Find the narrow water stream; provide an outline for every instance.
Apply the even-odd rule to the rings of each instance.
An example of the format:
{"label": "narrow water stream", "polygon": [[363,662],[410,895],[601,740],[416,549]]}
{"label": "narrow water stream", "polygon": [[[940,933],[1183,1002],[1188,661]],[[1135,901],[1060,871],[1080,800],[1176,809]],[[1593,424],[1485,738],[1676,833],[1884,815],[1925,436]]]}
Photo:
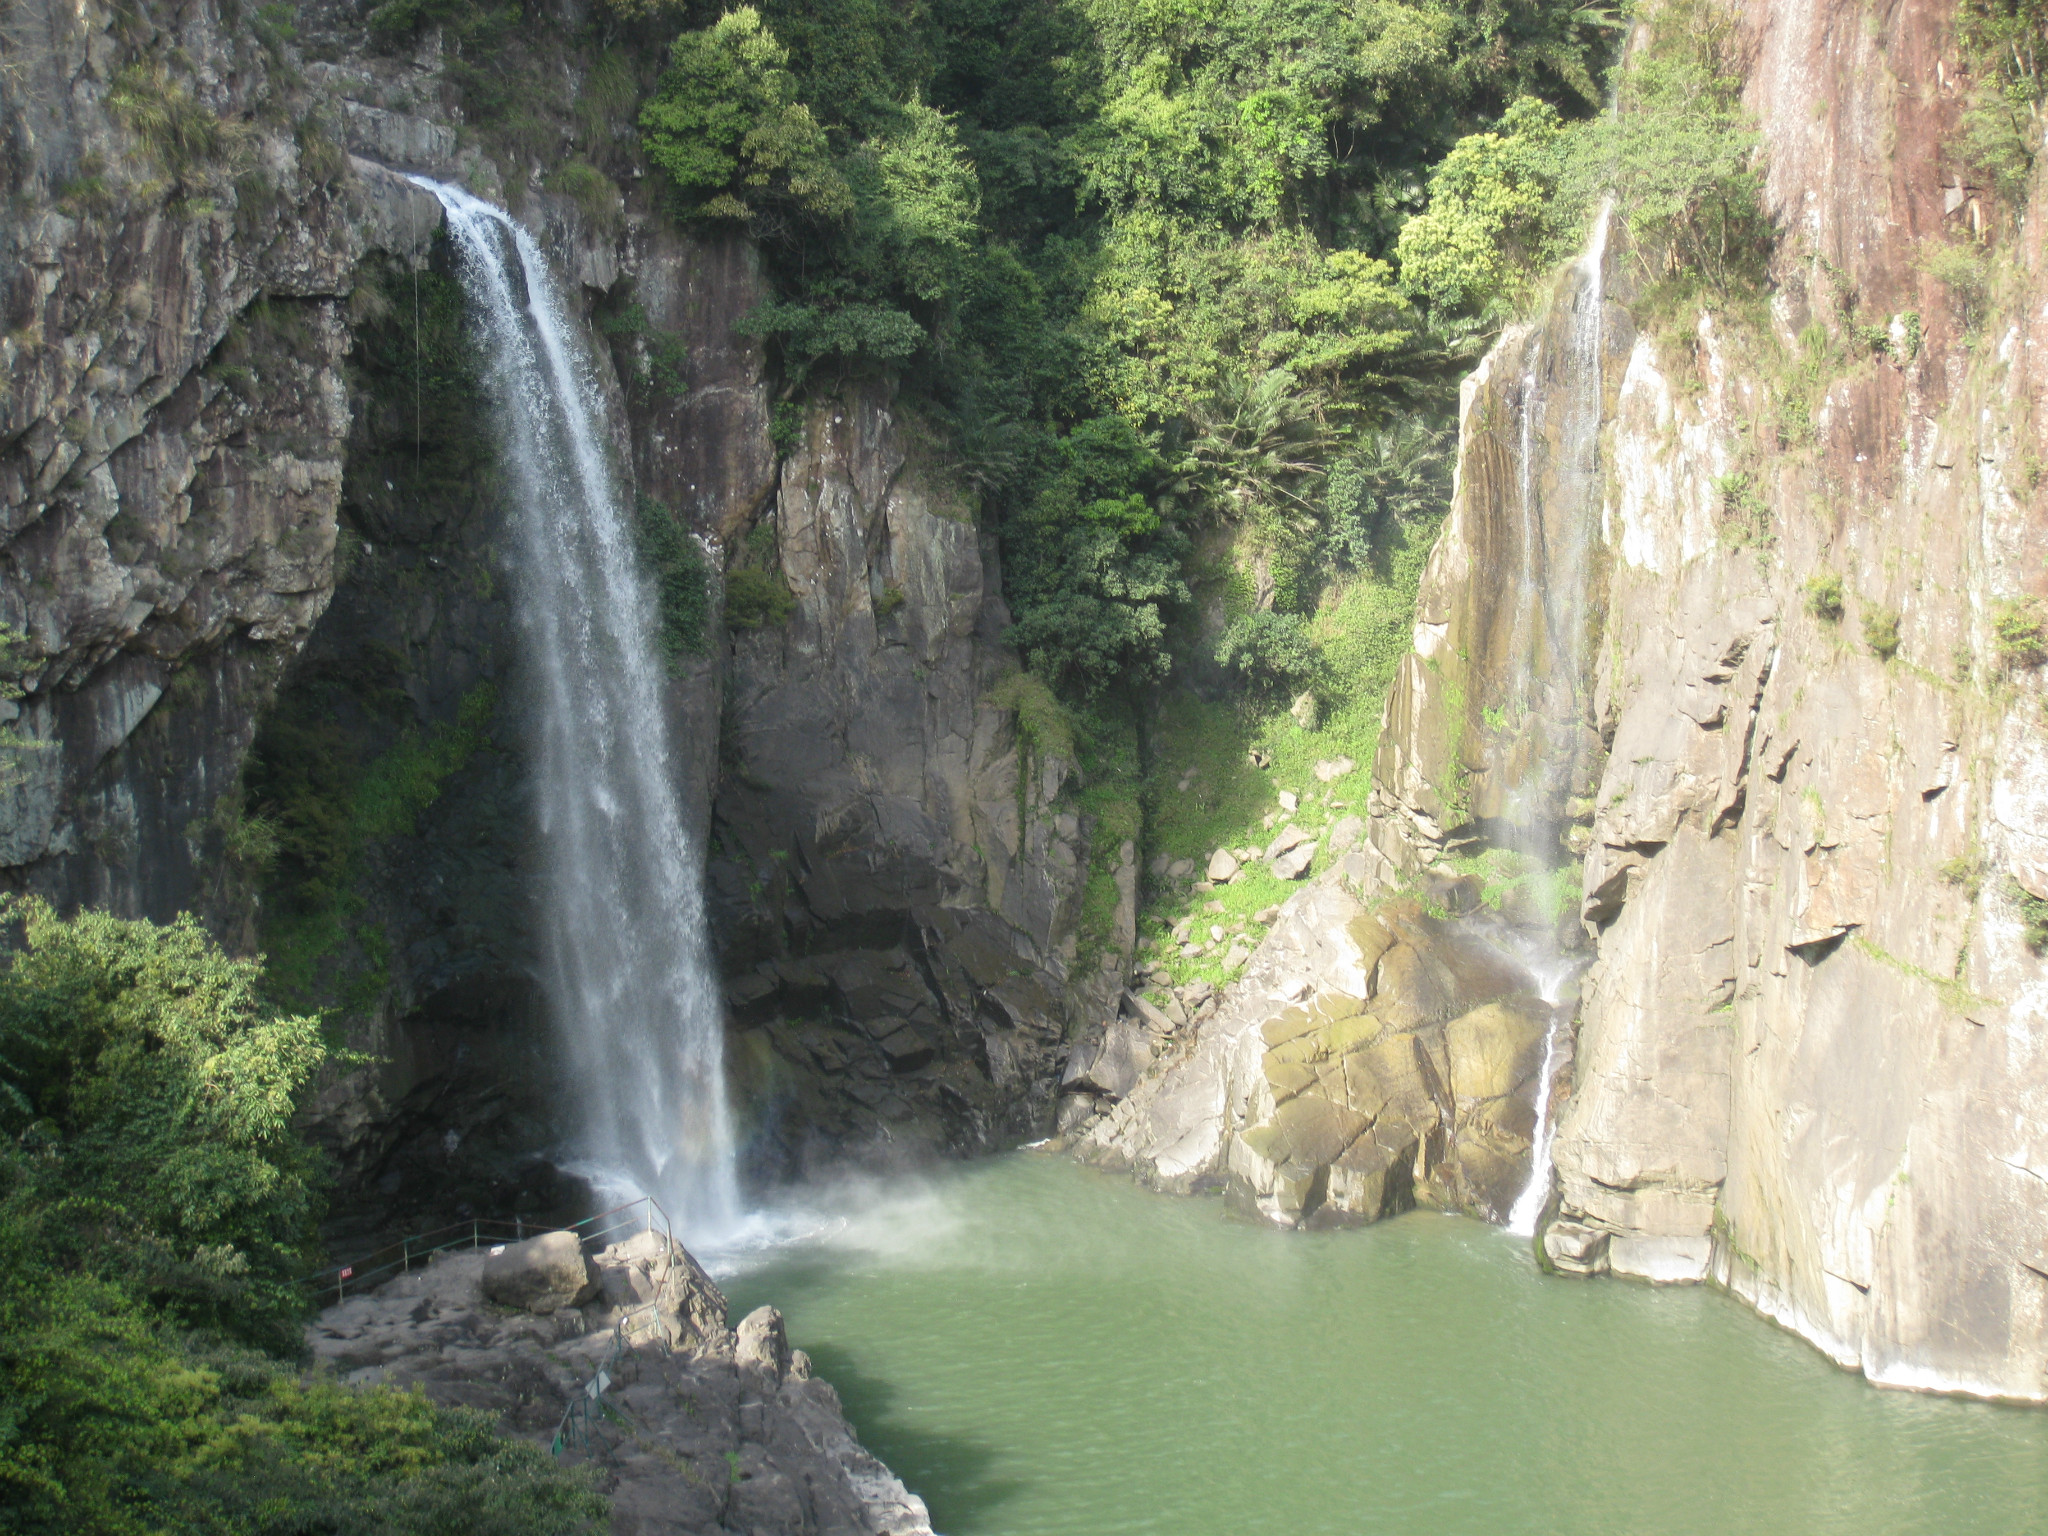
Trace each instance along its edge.
{"label": "narrow water stream", "polygon": [[1228,1220],[1215,1201],[1161,1198],[1059,1159],[1020,1153],[838,1203],[854,1213],[723,1278],[738,1313],[767,1300],[784,1309],[793,1341],[840,1390],[858,1432],[929,1504],[942,1536],[1219,1536],[1422,1533],[1432,1536],[1730,1536],[2016,1533],[2048,1527],[2048,1412],[1876,1390],[1714,1291],[1551,1279],[1536,1272],[1525,1242],[1472,1221],[1422,1213],[1356,1232],[1286,1234]]}

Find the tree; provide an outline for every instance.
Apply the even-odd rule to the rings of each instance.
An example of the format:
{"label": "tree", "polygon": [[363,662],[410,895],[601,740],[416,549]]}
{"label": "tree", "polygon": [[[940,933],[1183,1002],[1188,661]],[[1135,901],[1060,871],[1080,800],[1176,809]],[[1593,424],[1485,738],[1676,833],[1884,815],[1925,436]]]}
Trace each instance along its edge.
{"label": "tree", "polygon": [[1517,301],[1535,275],[1555,262],[1560,232],[1573,221],[1557,202],[1567,165],[1567,134],[1554,106],[1526,96],[1511,105],[1494,130],[1462,137],[1430,176],[1428,208],[1403,226],[1397,248],[1402,285],[1440,312],[1489,316]]}
{"label": "tree", "polygon": [[852,197],[832,161],[824,132],[798,95],[787,54],[751,6],[728,12],[713,27],[681,34],[672,46],[669,66],[640,114],[645,152],[687,198],[703,198],[688,207],[692,217],[749,220],[765,208],[783,205],[817,217],[840,217],[851,211]]}

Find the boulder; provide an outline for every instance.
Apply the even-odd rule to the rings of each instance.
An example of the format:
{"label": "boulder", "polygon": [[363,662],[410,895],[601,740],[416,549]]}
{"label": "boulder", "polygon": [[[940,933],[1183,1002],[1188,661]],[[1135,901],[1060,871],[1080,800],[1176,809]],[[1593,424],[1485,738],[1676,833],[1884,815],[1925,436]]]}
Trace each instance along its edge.
{"label": "boulder", "polygon": [[1356,766],[1354,760],[1347,756],[1340,756],[1334,759],[1318,761],[1314,766],[1313,771],[1319,782],[1330,783],[1353,772]]}
{"label": "boulder", "polygon": [[1557,1221],[1544,1232],[1543,1243],[1545,1254],[1554,1268],[1563,1273],[1589,1275],[1606,1272],[1608,1265],[1609,1233],[1575,1222]]}
{"label": "boulder", "polygon": [[1320,722],[1320,707],[1313,692],[1305,691],[1293,700],[1288,713],[1302,730],[1314,731]]}
{"label": "boulder", "polygon": [[1529,1081],[1539,1068],[1552,1010],[1539,999],[1526,993],[1483,1005],[1454,1019],[1444,1028],[1453,1098],[1460,1105],[1505,1096]]}
{"label": "boulder", "polygon": [[1309,840],[1309,834],[1300,828],[1291,824],[1282,829],[1265,850],[1265,858],[1274,859]]}
{"label": "boulder", "polygon": [[774,1306],[762,1305],[743,1318],[736,1329],[734,1359],[739,1367],[763,1372],[779,1384],[790,1371],[792,1356],[782,1315]]}
{"label": "boulder", "polygon": [[493,1251],[484,1268],[481,1286],[486,1297],[498,1304],[544,1315],[583,1303],[598,1292],[598,1278],[583,1254],[576,1235],[567,1231],[554,1231]]}
{"label": "boulder", "polygon": [[1284,880],[1298,879],[1307,874],[1313,862],[1318,845],[1313,841],[1303,843],[1280,855],[1271,862],[1271,872],[1277,877]]}
{"label": "boulder", "polygon": [[1293,813],[1298,807],[1298,797],[1293,790],[1280,790],[1277,797],[1280,807],[1284,812]]}
{"label": "boulder", "polygon": [[1345,853],[1358,844],[1365,831],[1365,821],[1356,815],[1347,815],[1332,826],[1325,841],[1328,849],[1334,856]]}
{"label": "boulder", "polygon": [[1220,884],[1228,882],[1236,876],[1240,867],[1238,857],[1228,849],[1220,848],[1213,852],[1206,866],[1206,874],[1209,881]]}
{"label": "boulder", "polygon": [[[1118,1017],[1076,1044],[1063,1072],[1060,1085],[1062,1093],[1083,1092],[1118,1098],[1125,1096],[1137,1082],[1153,1058],[1153,1037],[1138,1020]],[[1172,1022],[1159,1015],[1167,1031],[1173,1027]]]}

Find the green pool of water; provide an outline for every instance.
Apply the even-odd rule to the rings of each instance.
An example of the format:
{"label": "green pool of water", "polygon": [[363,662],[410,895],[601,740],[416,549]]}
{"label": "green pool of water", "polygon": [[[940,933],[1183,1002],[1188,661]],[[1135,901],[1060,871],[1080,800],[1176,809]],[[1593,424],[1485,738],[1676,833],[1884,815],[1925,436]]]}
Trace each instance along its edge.
{"label": "green pool of water", "polygon": [[1232,1221],[1215,1201],[1160,1198],[1054,1158],[1021,1154],[959,1168],[925,1183],[848,1198],[843,1223],[726,1277],[736,1314],[767,1300],[784,1310],[792,1339],[836,1386],[862,1439],[928,1502],[941,1536],[1221,1536],[1410,1533],[1420,1536],[1686,1536],[2048,1532],[2048,1412],[1875,1390],[1719,1293],[1542,1277],[1522,1243],[1475,1222],[1423,1213],[1353,1233],[1289,1234]]}

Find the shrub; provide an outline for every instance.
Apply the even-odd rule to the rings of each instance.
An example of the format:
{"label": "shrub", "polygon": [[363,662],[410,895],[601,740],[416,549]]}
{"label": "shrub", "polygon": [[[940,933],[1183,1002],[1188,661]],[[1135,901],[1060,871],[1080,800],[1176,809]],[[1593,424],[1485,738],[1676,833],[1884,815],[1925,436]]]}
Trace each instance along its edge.
{"label": "shrub", "polygon": [[2030,951],[2038,956],[2048,952],[2048,900],[2035,895],[2014,879],[2008,882],[2008,892],[2015,903],[2023,926],[2023,939]]}
{"label": "shrub", "polygon": [[703,655],[706,649],[706,621],[708,614],[708,569],[701,549],[668,509],[644,496],[637,502],[634,529],[639,560],[654,584],[657,606],[656,647],[672,674],[684,657]]}
{"label": "shrub", "polygon": [[1810,578],[1804,587],[1805,603],[1808,613],[1826,622],[1835,623],[1842,618],[1844,611],[1844,586],[1840,576],[1832,572],[1821,572]]}
{"label": "shrub", "polygon": [[1071,718],[1045,683],[1027,671],[1018,670],[1005,676],[989,694],[987,701],[993,708],[1016,711],[1019,735],[1026,745],[1039,754],[1072,762],[1076,757],[1077,747],[1074,726]]}
{"label": "shrub", "polygon": [[1319,679],[1323,669],[1322,657],[1303,620],[1296,615],[1257,610],[1234,618],[1215,647],[1216,662],[1238,674],[1254,693],[1266,695],[1295,691]]}
{"label": "shrub", "polygon": [[1762,494],[1753,475],[1743,470],[1717,478],[1713,484],[1722,501],[1721,540],[1729,548],[1754,547],[1766,549],[1775,542],[1770,505]]}
{"label": "shrub", "polygon": [[2048,622],[2038,599],[2027,598],[2016,600],[2002,600],[1994,605],[1993,616],[1994,638],[2001,666],[2011,670],[2021,670],[2038,666],[2048,659]]}
{"label": "shrub", "polygon": [[1956,307],[1958,322],[1966,334],[1974,331],[1985,317],[1990,291],[1990,253],[1973,239],[1964,237],[1953,241],[1928,240],[1921,243],[1915,264],[1946,288]]}
{"label": "shrub", "polygon": [[159,59],[133,62],[117,75],[106,99],[110,111],[143,145],[160,170],[181,181],[204,169],[225,169],[241,157],[249,144],[249,132],[242,124],[225,121],[193,96],[188,86],[171,79],[167,65]]}
{"label": "shrub", "polygon": [[785,625],[794,611],[794,599],[780,573],[753,566],[740,566],[727,573],[724,609],[725,621],[729,629],[750,630]]}
{"label": "shrub", "polygon": [[1865,608],[1860,621],[1865,642],[1872,654],[1887,662],[1895,656],[1900,646],[1899,615],[1894,609],[1873,606]]}
{"label": "shrub", "polygon": [[605,234],[615,233],[623,221],[623,202],[616,184],[600,170],[584,160],[574,158],[548,175],[545,182],[549,189],[569,197],[594,229]]}

